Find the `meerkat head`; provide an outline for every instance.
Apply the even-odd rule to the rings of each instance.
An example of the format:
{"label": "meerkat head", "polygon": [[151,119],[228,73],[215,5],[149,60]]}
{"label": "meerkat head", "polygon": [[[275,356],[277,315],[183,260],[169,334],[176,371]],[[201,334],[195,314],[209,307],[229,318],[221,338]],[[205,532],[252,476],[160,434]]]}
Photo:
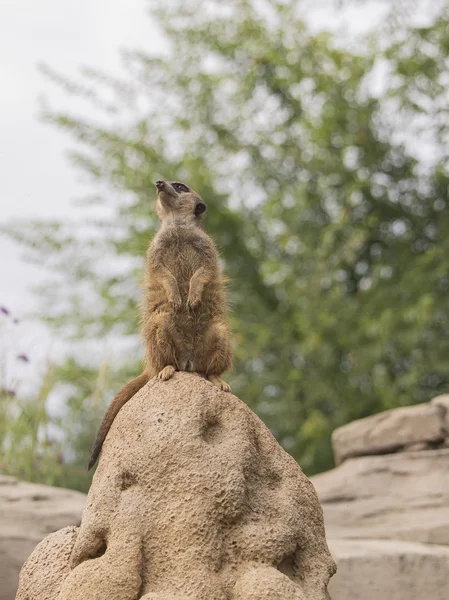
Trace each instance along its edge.
{"label": "meerkat head", "polygon": [[163,221],[171,218],[178,217],[193,223],[201,223],[203,215],[206,210],[206,205],[197,193],[182,182],[171,182],[158,180],[156,183],[157,193],[156,210],[161,220]]}

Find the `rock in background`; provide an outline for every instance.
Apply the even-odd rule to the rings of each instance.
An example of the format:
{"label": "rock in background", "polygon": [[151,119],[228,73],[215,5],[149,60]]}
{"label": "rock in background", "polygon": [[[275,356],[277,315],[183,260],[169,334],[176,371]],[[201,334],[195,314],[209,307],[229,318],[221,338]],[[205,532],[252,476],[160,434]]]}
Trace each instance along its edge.
{"label": "rock in background", "polygon": [[49,534],[69,524],[79,525],[85,502],[86,496],[78,492],[36,484],[22,482],[12,477],[0,475],[0,600],[13,600],[16,593],[20,570],[24,562],[40,541]]}
{"label": "rock in background", "polygon": [[312,478],[324,510],[326,531],[332,553],[338,564],[338,572],[329,587],[333,600],[422,600],[443,600],[449,597],[449,396],[441,396],[426,404],[396,409],[353,422],[335,431],[332,439],[338,468]]}

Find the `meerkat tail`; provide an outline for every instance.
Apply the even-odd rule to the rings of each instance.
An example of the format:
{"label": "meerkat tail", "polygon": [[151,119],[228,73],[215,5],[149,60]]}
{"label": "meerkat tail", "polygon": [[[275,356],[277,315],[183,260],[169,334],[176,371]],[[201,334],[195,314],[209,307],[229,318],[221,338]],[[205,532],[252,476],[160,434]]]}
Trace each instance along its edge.
{"label": "meerkat tail", "polygon": [[121,409],[150,379],[146,372],[139,376],[128,383],[120,390],[111,403],[105,415],[98,431],[97,436],[93,445],[88,466],[88,470],[92,469],[98,458],[104,441],[115,418]]}

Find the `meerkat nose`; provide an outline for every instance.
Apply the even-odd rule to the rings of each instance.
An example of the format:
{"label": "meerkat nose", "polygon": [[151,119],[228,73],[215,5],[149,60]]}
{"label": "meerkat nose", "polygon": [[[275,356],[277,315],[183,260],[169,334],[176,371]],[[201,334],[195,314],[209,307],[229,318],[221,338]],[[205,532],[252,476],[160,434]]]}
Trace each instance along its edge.
{"label": "meerkat nose", "polygon": [[163,187],[164,183],[164,181],[159,180],[157,181],[156,182],[156,187],[159,189]]}

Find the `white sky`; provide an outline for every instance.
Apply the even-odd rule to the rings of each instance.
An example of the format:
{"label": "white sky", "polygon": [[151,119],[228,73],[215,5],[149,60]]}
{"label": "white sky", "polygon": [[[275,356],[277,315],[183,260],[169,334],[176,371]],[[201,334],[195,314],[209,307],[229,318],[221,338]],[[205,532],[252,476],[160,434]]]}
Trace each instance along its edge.
{"label": "white sky", "polygon": [[[13,218],[58,218],[75,213],[70,201],[87,193],[79,174],[68,162],[65,151],[71,146],[69,137],[39,120],[39,99],[45,96],[51,101],[56,99],[59,105],[67,109],[69,99],[44,77],[37,67],[43,62],[62,74],[75,75],[79,67],[88,66],[116,73],[120,64],[119,52],[121,48],[141,48],[157,50],[160,40],[146,11],[146,0],[18,0],[0,0],[0,188],[1,224]],[[0,379],[0,385],[14,385],[12,380],[28,378],[32,371],[35,380],[52,348],[48,334],[43,328],[25,321],[13,327],[7,318],[0,314],[0,368],[8,374]],[[36,301],[29,288],[46,277],[45,271],[24,263],[21,249],[0,235],[0,305],[5,306],[19,319],[34,309]],[[32,362],[29,366],[14,360],[16,354],[23,351],[30,355]]]}
{"label": "white sky", "polygon": [[[69,76],[76,75],[78,67],[87,66],[114,73],[119,70],[119,49],[134,48],[157,51],[162,41],[154,24],[146,13],[147,0],[0,0],[0,74],[1,78],[0,109],[0,181],[1,223],[16,218],[27,219],[35,216],[52,219],[74,214],[71,201],[86,194],[86,189],[80,180],[80,175],[67,161],[66,152],[71,142],[68,136],[39,121],[39,98],[44,95],[66,110],[70,108],[70,100],[45,78],[38,69],[38,64],[45,63],[55,70]],[[20,318],[33,309],[36,304],[29,287],[45,279],[45,272],[25,263],[21,257],[21,249],[0,235],[0,305],[5,306]],[[48,334],[26,322],[11,331],[3,326],[0,313],[0,363],[10,339],[19,337],[25,350],[44,356],[49,346]],[[374,23],[380,8],[386,2],[365,0],[352,10],[349,17],[351,28],[361,30]],[[336,23],[335,14],[330,14],[328,1],[316,0],[313,24]]]}
{"label": "white sky", "polygon": [[[0,108],[1,222],[12,218],[45,217],[52,218],[64,216],[71,211],[71,200],[82,194],[83,189],[77,172],[68,163],[65,153],[71,142],[68,137],[39,120],[39,99],[44,95],[50,99],[59,98],[57,88],[48,81],[37,68],[40,63],[45,63],[64,74],[73,75],[79,66],[90,66],[114,72],[119,69],[119,48],[144,47],[151,50],[158,42],[150,20],[145,14],[146,0],[16,0],[0,0],[0,65],[1,81]],[[43,275],[34,269],[24,265],[19,256],[19,249],[0,237],[0,301],[19,314],[33,307],[33,300],[27,293],[29,276],[36,282]]]}

